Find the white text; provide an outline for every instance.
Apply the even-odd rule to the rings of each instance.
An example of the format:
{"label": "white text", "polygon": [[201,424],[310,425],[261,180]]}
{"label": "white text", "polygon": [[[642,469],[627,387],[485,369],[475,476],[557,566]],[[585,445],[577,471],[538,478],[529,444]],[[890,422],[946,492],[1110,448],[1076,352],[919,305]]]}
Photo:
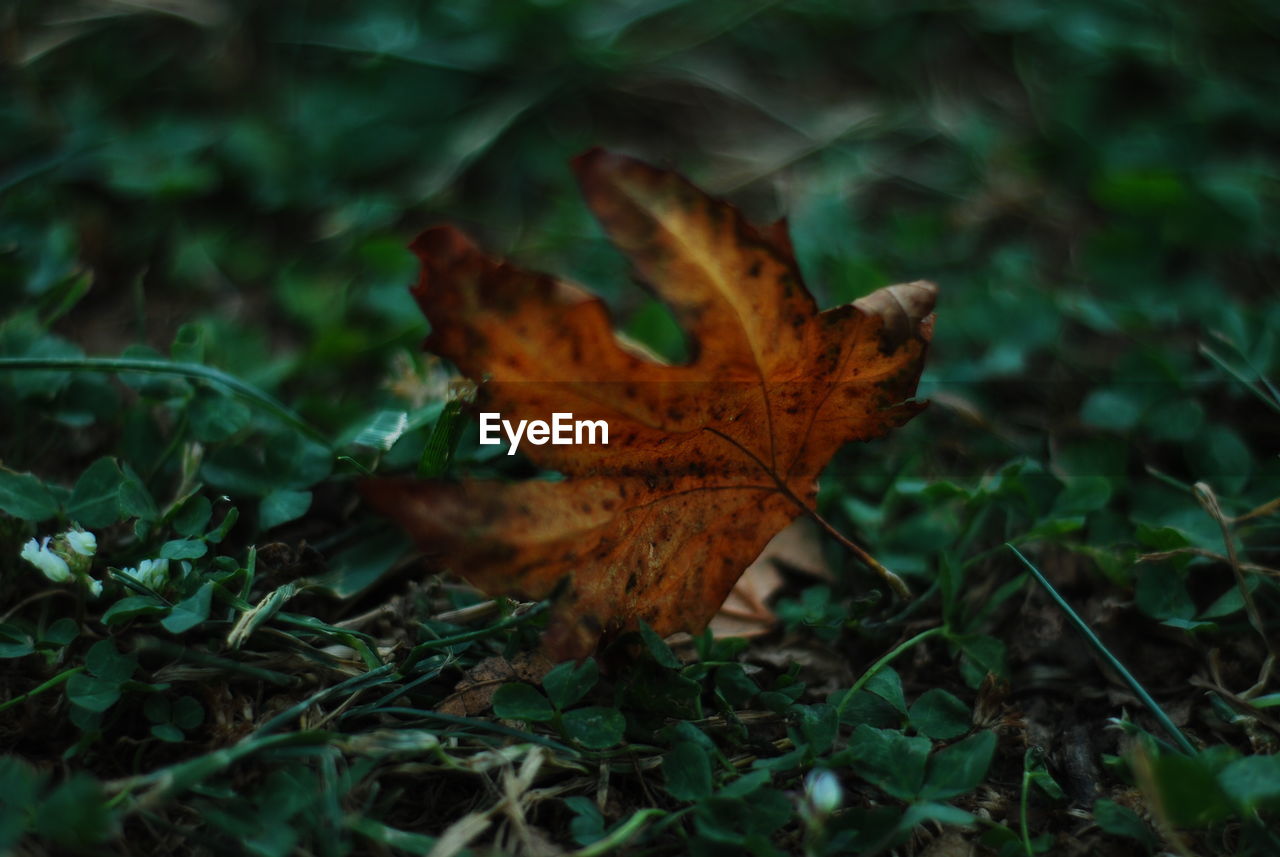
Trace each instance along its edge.
{"label": "white text", "polygon": [[549,442],[556,445],[608,444],[608,423],[604,420],[574,420],[572,413],[553,412],[551,424],[540,420],[522,420],[514,424],[510,420],[502,419],[499,413],[480,413],[480,429],[479,442],[483,445],[494,445],[502,442],[501,432],[505,434],[510,444],[507,455],[514,455],[523,438],[534,445],[543,445]]}

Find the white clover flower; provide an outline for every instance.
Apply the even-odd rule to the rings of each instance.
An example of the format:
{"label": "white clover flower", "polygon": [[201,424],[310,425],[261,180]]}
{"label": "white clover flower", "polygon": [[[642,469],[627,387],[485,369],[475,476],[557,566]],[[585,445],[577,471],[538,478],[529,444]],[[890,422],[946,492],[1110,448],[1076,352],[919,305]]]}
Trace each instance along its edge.
{"label": "white clover flower", "polygon": [[91,597],[96,598],[100,596],[103,590],[103,583],[101,580],[93,579],[86,579],[87,587]]}
{"label": "white clover flower", "polygon": [[93,564],[92,558],[97,549],[96,536],[77,527],[61,534],[54,538],[50,546],[51,551],[66,562],[73,576],[87,579]]}
{"label": "white clover flower", "polygon": [[46,537],[40,542],[33,538],[24,545],[21,552],[21,558],[32,564],[38,569],[50,580],[57,583],[69,582],[73,580],[73,575],[67,561],[48,548],[50,537]]}
{"label": "white clover flower", "polygon": [[132,568],[123,569],[124,572],[133,576],[145,585],[153,589],[160,589],[167,583],[169,576],[169,560],[163,559],[143,560],[136,569]]}
{"label": "white clover flower", "polygon": [[147,585],[154,589],[162,588],[169,579],[169,559],[143,560],[139,566],[139,576]]}
{"label": "white clover flower", "polygon": [[92,557],[96,552],[97,543],[95,535],[91,532],[80,530],[72,530],[63,534],[63,538],[70,549],[81,556]]}
{"label": "white clover flower", "polygon": [[840,807],[843,797],[843,791],[838,776],[826,769],[814,769],[806,777],[804,783],[806,799],[814,814],[820,816],[827,816]]}

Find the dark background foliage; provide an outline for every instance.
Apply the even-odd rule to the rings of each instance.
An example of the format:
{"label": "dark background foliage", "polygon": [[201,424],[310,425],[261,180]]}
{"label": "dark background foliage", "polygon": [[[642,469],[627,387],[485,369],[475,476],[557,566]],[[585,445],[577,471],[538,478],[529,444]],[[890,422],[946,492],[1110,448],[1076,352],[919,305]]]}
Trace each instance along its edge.
{"label": "dark background foliage", "polygon": [[[158,555],[191,565],[186,584],[153,605],[171,639],[210,618],[210,597],[233,619],[289,577],[308,573],[349,603],[307,602],[303,613],[335,620],[403,592],[404,577],[388,576],[405,543],[355,507],[349,482],[359,471],[490,467],[465,437],[452,464],[437,453],[451,426],[438,371],[417,352],[426,327],[406,291],[416,267],[404,244],[420,229],[441,221],[461,225],[493,253],[583,282],[611,302],[621,329],[675,360],[688,348],[666,310],[638,288],[585,210],[566,163],[597,144],[678,169],[762,223],[785,215],[808,283],[824,306],[850,301],[886,283],[929,278],[942,287],[935,346],[922,390],[935,405],[893,437],[842,455],[823,482],[823,510],[926,594],[915,609],[866,601],[876,582],[836,549],[837,581],[820,587],[792,581],[777,609],[787,631],[837,652],[852,676],[931,616],[959,639],[901,670],[910,693],[945,685],[971,701],[988,669],[1010,681],[1030,719],[1028,745],[1078,719],[1097,731],[1123,707],[1100,689],[1083,708],[1035,700],[1104,680],[1089,660],[1063,654],[1046,601],[1022,589],[1004,540],[1034,544],[1058,583],[1113,631],[1115,648],[1183,708],[1179,726],[1252,758],[1274,752],[1276,736],[1218,698],[1217,720],[1200,716],[1209,651],[1220,651],[1211,679],[1241,690],[1253,684],[1266,651],[1241,609],[1220,526],[1190,487],[1203,481],[1216,495],[1274,640],[1276,534],[1272,516],[1240,517],[1280,495],[1279,341],[1280,7],[1268,0],[1015,2],[560,0],[455,3],[208,0],[11,0],[0,7],[0,357],[29,359],[126,356],[204,363],[269,392],[319,429],[310,433],[198,379],[51,368],[0,371],[0,590],[14,672],[8,701],[77,663],[103,635],[137,655],[136,625],[82,624],[50,634],[62,613],[19,609],[42,583],[16,556],[24,541],[77,521],[99,533],[100,561],[121,568]],[[48,815],[95,803],[99,782],[175,764],[183,735],[209,750],[229,739],[153,703],[148,718],[178,744],[131,759],[103,750],[132,728],[113,718],[139,690],[88,718],[88,688],[69,684],[70,707],[9,709],[0,746],[47,769],[64,751],[86,775],[63,782],[40,814],[22,804],[0,832],[95,842],[128,821],[86,811],[73,836]],[[1210,849],[1268,848],[1248,824],[1275,794],[1228,790],[1209,815],[1156,817],[1156,828],[1229,826]],[[284,853],[298,841],[343,850],[350,840],[319,834],[336,818],[310,805],[259,819],[264,853]],[[515,651],[530,638],[501,631],[444,665],[436,702],[480,654]],[[255,579],[249,544],[318,548]],[[1001,794],[1033,767],[1005,741],[987,785]],[[304,794],[316,771],[303,765],[255,782],[265,795]],[[210,791],[201,797],[208,821],[235,841],[237,803]],[[898,815],[878,840],[810,834],[802,847],[833,852],[891,842]],[[1045,810],[1027,850],[1068,835],[1066,816]],[[801,848],[795,813],[752,847]],[[703,815],[682,846],[709,852],[725,833]],[[1194,776],[1151,762],[1145,792]],[[190,820],[145,816],[158,843]],[[435,837],[451,820],[444,811],[415,829]],[[1210,784],[1232,759],[1197,760]],[[350,822],[355,843],[391,835]],[[9,784],[36,783],[34,769],[11,767]],[[628,792],[609,822],[644,802]],[[707,797],[675,786],[679,801]]]}

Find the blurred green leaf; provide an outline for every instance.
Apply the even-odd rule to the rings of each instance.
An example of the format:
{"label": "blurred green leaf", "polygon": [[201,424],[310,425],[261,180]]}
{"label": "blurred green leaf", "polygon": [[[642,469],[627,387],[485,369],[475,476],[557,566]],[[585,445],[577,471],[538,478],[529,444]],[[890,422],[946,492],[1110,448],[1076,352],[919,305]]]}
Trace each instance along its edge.
{"label": "blurred green leaf", "polygon": [[0,757],[0,794],[5,794],[5,800],[0,803],[0,849],[8,851],[15,847],[27,828],[31,813],[38,804],[39,795],[46,776],[19,758],[7,755]]}
{"label": "blurred green leaf", "polygon": [[1137,840],[1148,854],[1153,853],[1158,846],[1158,840],[1138,815],[1127,807],[1107,799],[1100,799],[1094,804],[1093,811],[1095,821],[1101,829],[1111,834]]}
{"label": "blurred green leaf", "polygon": [[139,518],[150,521],[158,518],[160,513],[150,492],[144,483],[127,463],[121,466],[122,475],[117,498],[120,511],[123,516]]}
{"label": "blurred green leaf", "polygon": [[534,687],[523,683],[508,683],[499,688],[493,695],[492,704],[495,715],[504,719],[525,720],[537,722],[550,720],[554,717],[555,711],[548,699]]}
{"label": "blurred green leaf", "polygon": [[108,805],[108,796],[101,784],[86,774],[77,772],[53,790],[39,803],[34,820],[35,829],[42,835],[67,848],[81,850],[105,841],[115,830],[115,819]]}
{"label": "blurred green leaf", "polygon": [[40,479],[29,473],[18,473],[0,467],[0,510],[21,519],[38,522],[54,517],[59,511],[59,505],[56,499]]}
{"label": "blurred green leaf", "polygon": [[1160,563],[1140,567],[1136,575],[1135,603],[1142,612],[1156,620],[1176,619],[1190,619],[1195,615],[1196,609],[1184,582],[1176,570],[1168,564]]}
{"label": "blurred green leaf", "polygon": [[1101,476],[1066,477],[1064,490],[1055,500],[1051,515],[1055,517],[1063,517],[1093,512],[1105,507],[1112,494],[1112,485],[1110,480]]}
{"label": "blurred green leaf", "polygon": [[760,689],[748,675],[740,664],[728,664],[715,670],[715,685],[717,689],[732,706],[745,706],[758,694]]}
{"label": "blurred green leaf", "polygon": [[1200,827],[1219,822],[1231,816],[1233,812],[1230,799],[1219,779],[1220,761],[1212,755],[1202,752],[1199,756],[1191,757],[1174,754],[1161,754],[1152,760],[1152,778],[1163,807],[1171,822],[1179,825]]}
{"label": "blurred green leaf", "polygon": [[169,608],[160,600],[150,596],[128,596],[117,601],[104,611],[101,617],[103,624],[109,626],[121,624],[139,616],[153,615],[167,613]]}
{"label": "blurred green leaf", "polygon": [[1142,416],[1142,405],[1133,394],[1132,390],[1111,388],[1100,388],[1090,392],[1081,408],[1081,418],[1084,423],[1098,428],[1121,432],[1125,432],[1133,428]]}
{"label": "blurred green leaf", "polygon": [[594,801],[584,796],[570,796],[562,800],[575,814],[569,826],[574,842],[582,846],[590,845],[603,837],[605,830],[604,818]]}
{"label": "blurred green leaf", "polygon": [[117,702],[121,695],[120,685],[118,681],[102,679],[82,672],[71,677],[67,683],[67,697],[71,703],[89,711],[100,712],[107,710]]}
{"label": "blurred green leaf", "polygon": [[197,559],[204,556],[208,551],[208,544],[200,539],[176,539],[165,542],[161,547],[158,555],[162,558],[172,560]]}
{"label": "blurred green leaf", "polygon": [[581,744],[589,749],[605,749],[615,746],[622,740],[626,724],[624,716],[615,708],[594,706],[571,710],[563,714],[562,721],[565,736]]}
{"label": "blurred green leaf", "polygon": [[925,770],[931,747],[929,739],[922,737],[907,737],[895,730],[875,728],[861,723],[853,733],[849,745],[859,775],[892,797],[909,801],[919,794],[925,782]]}
{"label": "blurred green leaf", "polygon": [[162,626],[171,633],[180,634],[199,625],[208,619],[212,603],[213,583],[209,581],[202,584],[194,594],[174,605],[169,614],[161,622]]}
{"label": "blurred green leaf", "polygon": [[900,676],[891,666],[885,666],[870,677],[863,686],[866,691],[872,693],[888,702],[900,713],[906,714],[908,709],[903,691]]}
{"label": "blurred green leaf", "polygon": [[116,460],[110,457],[103,457],[92,463],[77,480],[67,504],[67,516],[85,528],[94,529],[106,527],[117,522],[123,516],[119,496],[124,476]]}
{"label": "blurred green leaf", "polygon": [[595,686],[598,678],[598,667],[594,659],[588,658],[581,662],[569,661],[562,663],[551,669],[542,679],[542,686],[554,706],[562,710],[579,701]]}
{"label": "blurred green leaf", "polygon": [[662,768],[667,790],[675,799],[685,801],[696,801],[710,796],[712,789],[712,776],[710,763],[705,750],[694,742],[679,742],[663,757]]}
{"label": "blurred green leaf", "polygon": [[909,714],[912,725],[923,735],[936,740],[950,740],[968,732],[971,725],[971,713],[968,706],[952,694],[942,688],[931,688],[923,693],[911,706]]}
{"label": "blurred green leaf", "polygon": [[23,657],[35,651],[34,641],[29,633],[13,625],[5,623],[0,623],[0,659],[6,659]]}
{"label": "blurred green leaf", "polygon": [[1192,445],[1188,446],[1188,456],[1197,481],[1206,481],[1219,492],[1236,493],[1246,485],[1253,467],[1252,456],[1246,444],[1237,432],[1228,427],[1219,425],[1206,428]]}
{"label": "blurred green leaf", "polygon": [[82,630],[80,625],[73,617],[65,616],[56,620],[43,631],[40,637],[41,645],[66,646],[78,638]]}
{"label": "blurred green leaf", "polygon": [[190,497],[178,508],[171,521],[171,525],[176,533],[181,536],[189,537],[197,535],[203,532],[208,523],[212,513],[212,504],[205,496],[197,494]]}
{"label": "blurred green leaf", "polygon": [[259,507],[259,528],[265,531],[297,519],[305,514],[310,507],[312,500],[312,493],[308,491],[276,490],[264,497]]}
{"label": "blurred green leaf", "polygon": [[1246,813],[1265,808],[1272,809],[1280,808],[1280,755],[1255,755],[1235,760],[1224,768],[1219,775],[1219,780],[1225,793],[1242,807]]}
{"label": "blurred green leaf", "polygon": [[930,757],[924,784],[920,792],[921,797],[930,800],[945,800],[967,793],[976,788],[985,778],[997,745],[996,735],[993,731],[985,730],[941,750]]}
{"label": "blurred green leaf", "polygon": [[189,404],[187,413],[191,423],[191,429],[195,438],[206,443],[216,443],[227,439],[245,429],[249,424],[252,417],[252,412],[249,406],[232,396],[201,388]]}
{"label": "blurred green leaf", "polygon": [[679,669],[681,664],[662,638],[641,618],[639,625],[639,633],[648,651],[659,665],[669,669]]}
{"label": "blurred green leaf", "polygon": [[111,639],[102,639],[92,645],[86,654],[85,663],[87,670],[98,678],[108,681],[122,682],[132,677],[138,666],[135,658],[120,653]]}

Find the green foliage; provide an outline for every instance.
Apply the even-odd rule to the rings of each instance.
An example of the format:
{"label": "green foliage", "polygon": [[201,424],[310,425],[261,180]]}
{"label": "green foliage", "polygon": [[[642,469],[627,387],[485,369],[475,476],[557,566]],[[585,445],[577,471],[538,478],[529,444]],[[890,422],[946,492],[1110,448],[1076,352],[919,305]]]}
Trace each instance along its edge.
{"label": "green foliage", "polygon": [[592,706],[569,709],[591,690],[597,682],[598,668],[594,661],[588,660],[582,663],[566,662],[555,667],[542,678],[546,696],[529,685],[521,683],[505,684],[495,692],[492,702],[494,713],[499,717],[537,722],[552,721],[566,739],[588,750],[603,750],[618,745],[623,739],[627,720],[616,707]]}
{"label": "green foliage", "polygon": [[1103,799],[1096,802],[1093,809],[1095,819],[1100,828],[1111,834],[1136,840],[1142,845],[1147,854],[1153,852],[1158,842],[1147,826],[1138,815],[1129,808],[1107,799]]}
{"label": "green foliage", "polygon": [[555,716],[556,710],[546,697],[531,686],[521,683],[506,684],[495,693],[492,703],[495,715],[503,718],[534,721],[549,721]]}
{"label": "green foliage", "polygon": [[903,800],[910,800],[920,792],[924,782],[925,771],[931,746],[929,739],[920,736],[908,737],[896,730],[880,729],[862,724],[856,728],[850,742],[851,754],[856,767],[867,780],[890,796]]}
{"label": "green foliage", "polygon": [[956,738],[968,732],[970,727],[970,709],[961,700],[942,688],[931,688],[923,693],[910,707],[910,719],[913,726],[923,735],[936,740],[948,740]]}
{"label": "green foliage", "polygon": [[713,783],[711,766],[706,748],[693,741],[683,741],[678,743],[663,758],[663,773],[668,793],[677,800],[688,801],[695,801],[709,797],[713,791]]}
{"label": "green foliage", "polygon": [[[569,788],[529,805],[529,828],[595,852],[888,854],[921,827],[954,826],[999,854],[1050,853],[1090,801],[1104,847],[1246,856],[1280,852],[1275,677],[1262,666],[1280,631],[1277,533],[1280,305],[1276,298],[1278,55],[1274,4],[785,2],[293,3],[82,4],[21,0],[6,10],[0,184],[0,715],[10,741],[0,758],[0,852],[174,848],[264,854],[428,853],[472,809],[496,820],[491,788]],[[353,483],[368,472],[506,478],[527,465],[477,441],[466,391],[417,350],[426,328],[406,288],[416,274],[407,239],[433,221],[463,224],[491,250],[584,283],[604,296],[625,334],[673,362],[697,357],[668,310],[634,287],[572,191],[566,159],[597,143],[675,165],[761,222],[786,214],[804,278],[826,308],[891,282],[929,277],[942,287],[934,350],[920,392],[933,406],[891,438],[845,452],[823,476],[818,508],[917,591],[909,606],[827,540],[828,580],[788,577],[773,606],[781,631],[746,643],[702,637],[684,648],[642,627],[628,650],[505,684],[477,711],[458,682],[491,657],[512,663],[533,646],[548,605],[484,604],[404,563],[408,539],[358,510]],[[1027,553],[1118,662],[1181,718],[1191,751],[1175,752],[1149,711],[1105,705],[1107,682],[1069,626],[1049,641],[1060,615],[1003,545]],[[1095,796],[1071,795],[1061,747],[1044,754],[1002,700],[1007,689],[1026,718],[1071,698],[1107,764]],[[97,538],[68,580],[52,581],[19,554],[81,526]],[[811,771],[829,772],[833,809],[805,790]],[[982,817],[971,813],[979,788],[997,793]]]}
{"label": "green foliage", "polygon": [[551,701],[557,709],[562,710],[582,699],[597,683],[599,671],[596,663],[592,658],[579,663],[569,661],[556,666],[543,677],[542,685]]}
{"label": "green foliage", "polygon": [[0,469],[0,510],[14,517],[34,522],[40,522],[55,516],[59,510],[59,504],[54,495],[40,479],[29,473],[15,473]]}

